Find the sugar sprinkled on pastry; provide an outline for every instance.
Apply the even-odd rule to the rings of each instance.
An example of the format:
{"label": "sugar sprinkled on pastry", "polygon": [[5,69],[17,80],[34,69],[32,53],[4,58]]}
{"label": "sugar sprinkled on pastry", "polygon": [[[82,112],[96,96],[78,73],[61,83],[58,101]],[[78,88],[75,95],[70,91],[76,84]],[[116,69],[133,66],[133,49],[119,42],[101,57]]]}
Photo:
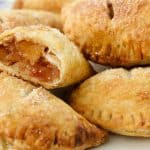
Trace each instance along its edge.
{"label": "sugar sprinkled on pastry", "polygon": [[0,135],[0,149],[25,150],[80,150],[84,150],[84,149],[102,144],[105,140],[107,136],[106,132],[89,123],[89,122],[78,114],[70,107],[61,100],[42,88],[37,88],[28,83],[4,73],[0,73]]}
{"label": "sugar sprinkled on pastry", "polygon": [[72,94],[69,100],[72,107],[90,121],[112,132],[124,135],[133,136],[150,137],[150,67],[145,68],[137,68],[130,71],[122,69],[113,69],[104,71],[89,79],[82,84]]}
{"label": "sugar sprinkled on pastry", "polygon": [[85,56],[94,62],[106,65],[117,66],[121,66],[128,67],[140,65],[150,65],[150,4],[150,0],[83,0],[75,2],[68,6],[63,9],[62,13],[64,25],[64,30],[65,34],[80,47]]}

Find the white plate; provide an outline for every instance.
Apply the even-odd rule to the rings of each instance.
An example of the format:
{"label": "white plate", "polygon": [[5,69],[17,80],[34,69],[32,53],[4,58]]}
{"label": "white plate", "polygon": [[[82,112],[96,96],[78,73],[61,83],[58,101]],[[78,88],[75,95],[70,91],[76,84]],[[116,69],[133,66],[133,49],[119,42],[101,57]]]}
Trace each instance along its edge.
{"label": "white plate", "polygon": [[0,0],[0,9],[7,9],[11,8],[11,6],[13,2],[13,0]]}
{"label": "white plate", "polygon": [[146,138],[136,138],[121,136],[115,135],[111,135],[108,142],[103,145],[103,146],[93,149],[91,150],[150,150],[150,139],[148,138],[144,139]]}
{"label": "white plate", "polygon": [[[138,138],[128,137],[116,135],[110,135],[109,141],[103,145],[94,149],[91,150],[150,150],[150,138]],[[6,8],[7,5],[7,8],[10,8],[11,4],[11,2],[14,0],[0,0],[0,9],[2,8]],[[108,69],[107,67],[106,69],[106,67],[94,64],[94,66],[95,70],[99,72],[103,70]],[[56,93],[60,95],[60,93],[62,98],[62,96],[65,92],[64,88],[61,92],[61,90],[57,91],[55,89],[54,93]]]}

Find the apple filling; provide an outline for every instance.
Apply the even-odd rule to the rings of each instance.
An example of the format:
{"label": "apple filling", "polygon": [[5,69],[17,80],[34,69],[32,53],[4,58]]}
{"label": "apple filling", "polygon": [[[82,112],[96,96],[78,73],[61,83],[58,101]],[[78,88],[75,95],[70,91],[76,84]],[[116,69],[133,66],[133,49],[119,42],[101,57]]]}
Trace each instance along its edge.
{"label": "apple filling", "polygon": [[12,40],[2,45],[0,45],[0,61],[4,64],[8,66],[16,67],[18,67],[15,69],[19,69],[19,72],[24,72],[25,74],[35,78],[39,80],[44,82],[53,81],[59,78],[60,72],[57,66],[47,61],[44,56],[47,53],[48,49],[48,48],[41,45],[37,44],[27,41],[22,41],[17,43]]}

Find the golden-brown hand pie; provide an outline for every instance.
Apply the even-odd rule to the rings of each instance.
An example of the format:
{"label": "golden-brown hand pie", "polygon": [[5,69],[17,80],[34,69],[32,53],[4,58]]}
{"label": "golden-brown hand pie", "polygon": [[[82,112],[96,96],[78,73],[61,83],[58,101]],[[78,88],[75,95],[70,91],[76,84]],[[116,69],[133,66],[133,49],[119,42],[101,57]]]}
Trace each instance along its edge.
{"label": "golden-brown hand pie", "polygon": [[72,41],[79,45],[86,57],[98,63],[107,65],[116,66],[122,66],[129,67],[137,65],[145,65],[150,64],[150,7],[150,0],[82,0],[71,4],[71,6],[64,8],[62,12],[64,24],[64,31]]}
{"label": "golden-brown hand pie", "polygon": [[56,97],[51,94],[43,88],[37,88],[33,86],[28,83],[14,77],[8,75],[2,72],[0,75],[0,136],[0,149],[3,150],[37,150],[82,150],[89,147],[96,146],[101,144],[105,141],[107,134],[106,132],[102,130],[91,124],[86,120],[78,114],[70,107],[62,101]]}
{"label": "golden-brown hand pie", "polygon": [[90,121],[112,132],[124,135],[133,136],[150,137],[150,67],[146,68],[137,68],[130,71],[122,69],[116,69],[108,70],[98,74],[84,82],[79,88],[75,90],[69,100],[72,107]]}
{"label": "golden-brown hand pie", "polygon": [[42,11],[26,10],[1,10],[0,13],[0,32],[3,32],[4,30],[13,28],[17,26],[23,26],[34,25],[41,24],[53,27],[62,30],[62,23],[60,17],[61,16],[54,13]]}
{"label": "golden-brown hand pie", "polygon": [[58,13],[60,13],[61,9],[64,5],[64,4],[69,3],[75,0],[39,0],[41,1],[37,0],[32,0],[32,3],[31,0],[16,0],[14,4],[14,8],[22,9],[23,8],[32,9],[43,10],[50,11]]}
{"label": "golden-brown hand pie", "polygon": [[13,75],[29,81],[35,84],[41,85],[46,88],[50,89],[67,86],[72,84],[77,83],[87,78],[94,73],[91,67],[75,45],[68,40],[65,36],[55,29],[44,26],[29,26],[27,27],[17,27],[11,30],[7,30],[0,35],[0,69],[9,73]]}

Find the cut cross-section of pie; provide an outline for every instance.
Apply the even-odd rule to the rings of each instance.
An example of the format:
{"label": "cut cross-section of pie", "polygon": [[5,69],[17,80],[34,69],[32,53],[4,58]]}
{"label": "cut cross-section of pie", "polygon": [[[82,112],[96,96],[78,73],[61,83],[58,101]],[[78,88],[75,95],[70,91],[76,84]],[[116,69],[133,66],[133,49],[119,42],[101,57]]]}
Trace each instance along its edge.
{"label": "cut cross-section of pie", "polygon": [[106,132],[89,123],[88,121],[78,114],[70,107],[58,98],[54,96],[44,89],[42,88],[37,88],[28,83],[14,77],[10,76],[5,73],[1,73],[0,76],[0,138],[0,149],[2,150],[6,149],[17,150],[81,150],[102,144],[105,140],[107,136]]}
{"label": "cut cross-section of pie", "polygon": [[77,47],[72,43],[62,34],[58,30],[50,28],[43,26],[32,26],[28,27],[17,27],[11,30],[7,30],[0,35],[0,69],[25,80],[27,80],[35,84],[44,86],[45,88],[50,89],[67,86],[81,81],[85,79],[90,76],[93,72],[89,64],[82,55],[79,51]]}
{"label": "cut cross-section of pie", "polygon": [[61,20],[60,15],[50,12],[42,11],[28,10],[24,9],[22,10],[0,10],[0,33],[8,29],[11,29],[18,26],[24,26],[35,25],[40,24],[52,27],[57,28],[61,30],[62,30],[62,24]]}
{"label": "cut cross-section of pie", "polygon": [[137,68],[129,71],[122,69],[113,69],[105,71],[91,78],[83,83],[79,88],[75,90],[70,98],[70,103],[73,108],[85,117],[90,121],[110,131],[120,134],[124,135],[133,136],[150,137],[150,67],[146,68]]}

